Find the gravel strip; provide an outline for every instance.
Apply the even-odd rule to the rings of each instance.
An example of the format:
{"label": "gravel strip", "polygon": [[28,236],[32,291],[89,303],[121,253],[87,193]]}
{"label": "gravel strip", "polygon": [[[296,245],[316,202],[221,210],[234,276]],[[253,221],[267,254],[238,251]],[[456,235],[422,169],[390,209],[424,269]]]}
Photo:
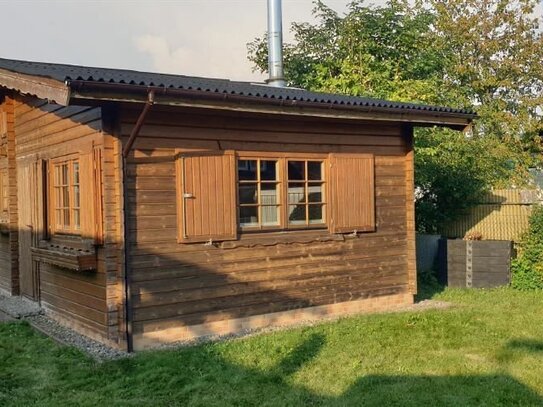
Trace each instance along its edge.
{"label": "gravel strip", "polygon": [[12,322],[13,320],[13,318],[9,315],[0,311],[0,323],[5,322]]}
{"label": "gravel strip", "polygon": [[0,291],[0,315],[5,314],[13,318],[29,322],[31,326],[43,334],[50,337],[59,344],[66,346],[73,346],[83,351],[98,361],[103,361],[121,358],[129,356],[127,352],[112,348],[78,333],[71,329],[62,325],[45,315],[39,305],[22,297],[7,295]]}
{"label": "gravel strip", "polygon": [[[128,357],[133,355],[121,350],[115,349],[76,332],[46,316],[36,304],[20,297],[6,297],[0,293],[0,311],[29,322],[32,327],[62,345],[76,347],[100,362]],[[278,326],[242,331],[237,333],[219,336],[215,335],[161,345],[153,349],[173,349],[183,347],[192,346],[203,343],[228,340],[263,334],[280,330],[301,327],[313,326],[326,321],[332,321],[345,318],[345,315],[321,320],[314,320],[302,321],[294,326]],[[389,312],[423,311],[431,309],[443,309],[453,307],[451,303],[432,300],[426,300]]]}
{"label": "gravel strip", "polygon": [[71,329],[64,326],[44,315],[36,315],[23,318],[29,322],[35,329],[50,337],[58,343],[62,345],[76,347],[89,355],[98,361],[104,361],[117,359],[126,357],[130,355],[126,352],[116,349],[110,347],[76,332]]}
{"label": "gravel strip", "polygon": [[4,312],[14,318],[22,318],[27,316],[38,315],[42,313],[41,307],[35,303],[23,297],[15,296],[7,296],[0,292],[0,311]]}

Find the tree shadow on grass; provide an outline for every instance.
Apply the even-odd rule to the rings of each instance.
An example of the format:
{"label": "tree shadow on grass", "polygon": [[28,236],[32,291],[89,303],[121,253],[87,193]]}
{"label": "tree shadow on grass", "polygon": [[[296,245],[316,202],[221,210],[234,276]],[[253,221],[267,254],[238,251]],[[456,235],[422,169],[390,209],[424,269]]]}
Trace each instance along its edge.
{"label": "tree shadow on grass", "polygon": [[[452,406],[543,405],[543,399],[528,387],[507,374],[485,375],[455,375],[447,376],[362,374],[346,391],[332,395],[327,388],[331,383],[323,382],[317,370],[313,376],[307,374],[326,344],[325,336],[318,333],[303,333],[286,341],[240,342],[240,353],[246,359],[239,359],[228,345],[208,344],[185,349],[144,352],[133,357],[96,365],[72,352],[66,352],[64,357],[59,357],[59,347],[43,346],[43,353],[32,359],[22,353],[20,357],[33,366],[23,367],[19,364],[3,369],[5,375],[13,378],[25,370],[40,367],[48,373],[41,378],[0,384],[0,399],[8,405],[30,405],[51,406],[66,405],[153,406],[159,405],[178,406],[402,406]],[[352,382],[351,377],[344,377],[327,374],[334,381]],[[303,371],[304,380],[295,377]],[[327,368],[335,369],[333,363]]]}
{"label": "tree shadow on grass", "polygon": [[507,342],[506,348],[511,349],[516,349],[533,353],[543,353],[543,341],[538,340],[534,339],[515,339]]}
{"label": "tree shadow on grass", "polygon": [[517,359],[528,356],[530,357],[537,356],[543,356],[543,341],[537,339],[527,338],[517,338],[511,340],[500,349],[495,358],[501,363],[511,363]]}

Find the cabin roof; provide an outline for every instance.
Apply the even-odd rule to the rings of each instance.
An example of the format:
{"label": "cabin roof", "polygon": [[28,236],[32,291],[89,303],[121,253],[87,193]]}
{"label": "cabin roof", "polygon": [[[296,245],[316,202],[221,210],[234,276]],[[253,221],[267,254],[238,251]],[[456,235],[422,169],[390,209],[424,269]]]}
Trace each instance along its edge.
{"label": "cabin roof", "polygon": [[[288,106],[308,106],[318,109],[357,110],[362,109],[366,111],[408,114],[426,114],[462,118],[466,125],[477,115],[470,110],[411,103],[404,103],[364,97],[355,97],[346,95],[314,92],[290,87],[281,88],[269,86],[265,84],[180,75],[143,72],[131,70],[102,68],[39,62],[24,61],[0,58],[0,86],[66,105],[73,99],[84,99],[89,97],[90,89],[94,90],[94,99],[112,100],[106,91],[115,88],[115,93],[122,101],[122,94],[128,94],[136,90],[156,89],[160,94],[188,94],[193,98],[211,96],[227,99],[240,98],[247,102],[279,104],[283,107]],[[128,101],[136,101],[132,96]],[[437,119],[434,124],[442,124]],[[101,91],[98,96],[97,89]]]}

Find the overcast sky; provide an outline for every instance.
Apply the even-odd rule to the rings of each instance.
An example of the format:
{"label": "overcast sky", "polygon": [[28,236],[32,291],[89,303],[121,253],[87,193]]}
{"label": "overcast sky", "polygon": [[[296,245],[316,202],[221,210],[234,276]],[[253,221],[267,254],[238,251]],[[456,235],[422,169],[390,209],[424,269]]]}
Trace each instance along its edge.
{"label": "overcast sky", "polygon": [[[262,74],[252,72],[252,67],[246,58],[247,52],[246,43],[265,32],[267,20],[266,0],[162,0],[146,1],[111,0],[107,1],[67,0],[63,1],[47,0],[0,0],[0,14],[2,18],[2,39],[0,43],[0,57],[18,59],[153,71],[244,80],[263,80]],[[288,29],[292,21],[311,21],[312,0],[283,0],[283,15],[285,39],[289,39]],[[325,0],[326,4],[341,13],[345,11],[349,0]]]}

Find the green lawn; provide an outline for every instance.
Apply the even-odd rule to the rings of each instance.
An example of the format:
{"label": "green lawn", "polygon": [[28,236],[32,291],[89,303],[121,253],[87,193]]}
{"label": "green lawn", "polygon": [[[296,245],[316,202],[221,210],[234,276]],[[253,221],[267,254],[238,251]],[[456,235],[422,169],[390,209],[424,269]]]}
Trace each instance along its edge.
{"label": "green lawn", "polygon": [[98,364],[76,350],[60,347],[21,323],[0,324],[0,405],[31,406],[93,405],[266,406],[297,406],[304,405],[359,406],[422,405],[495,406],[502,405],[543,406],[543,293],[520,293],[507,288],[490,291],[467,291],[447,290],[434,297],[457,304],[452,309],[356,317],[320,325],[172,351],[145,352],[128,359]]}

